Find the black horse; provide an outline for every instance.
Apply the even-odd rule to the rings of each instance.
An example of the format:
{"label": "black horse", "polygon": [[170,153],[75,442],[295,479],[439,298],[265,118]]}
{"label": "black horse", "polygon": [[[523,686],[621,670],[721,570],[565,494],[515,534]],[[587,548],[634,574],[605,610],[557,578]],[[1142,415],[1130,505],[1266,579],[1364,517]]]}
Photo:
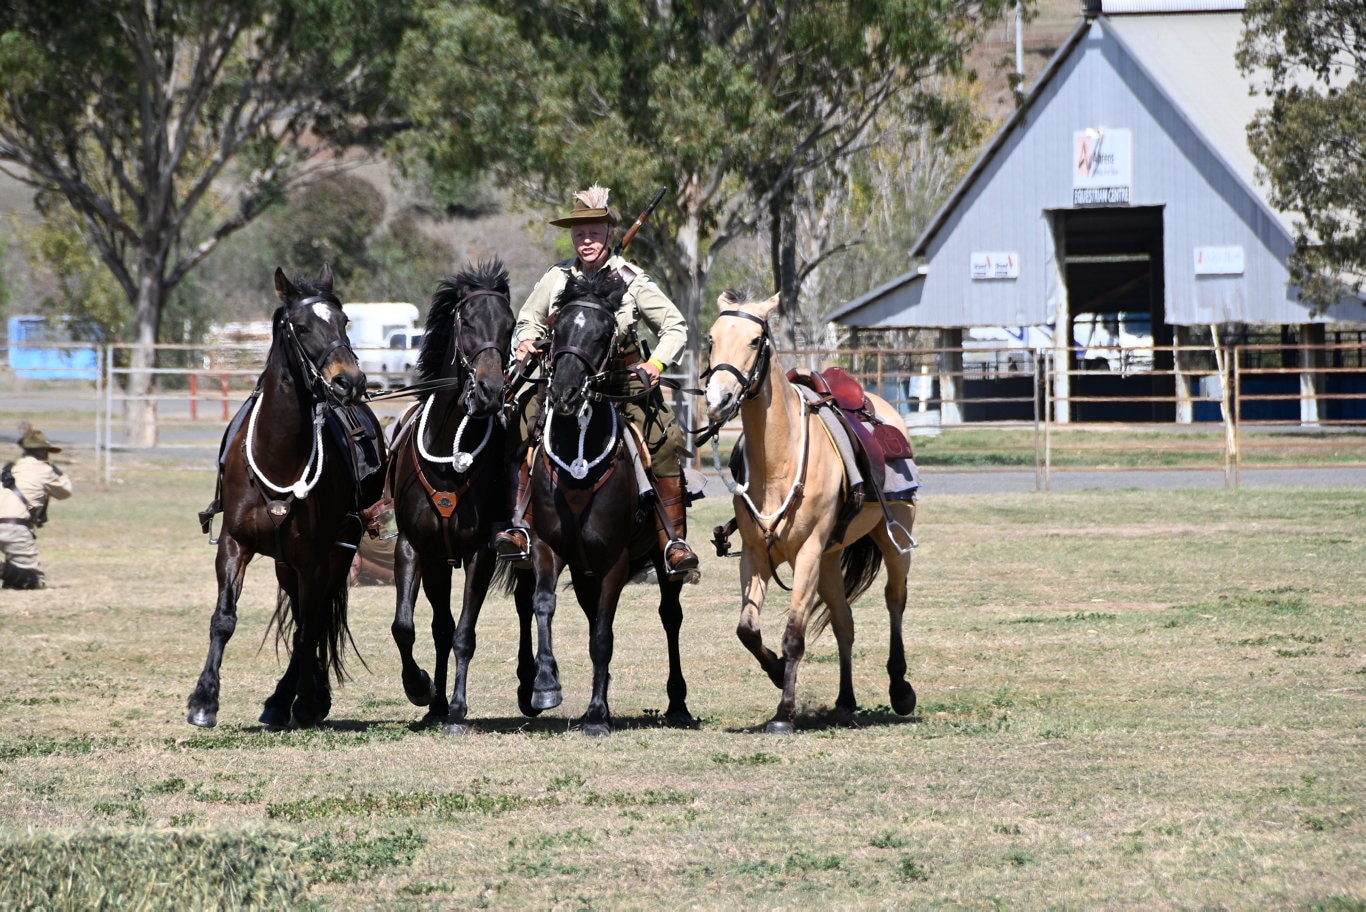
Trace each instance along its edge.
{"label": "black horse", "polygon": [[653,563],[660,590],[659,614],[667,636],[669,660],[667,719],[676,724],[691,723],[679,652],[682,581],[668,580],[649,502],[641,498],[646,484],[630,451],[636,447],[624,417],[598,390],[609,381],[605,368],[618,342],[618,314],[626,287],[614,272],[602,269],[590,278],[572,277],[558,301],[551,332],[545,417],[541,441],[533,456],[530,505],[533,532],[531,557],[535,576],[534,596],[518,585],[519,612],[525,617],[524,599],[530,595],[539,633],[532,707],[537,711],[559,705],[561,696],[551,637],[557,581],[566,564],[569,568],[576,597],[589,622],[589,651],[594,670],[591,703],[579,723],[584,734],[601,735],[612,730],[608,699],[609,667],[613,651],[613,621],[621,593],[634,572]]}
{"label": "black horse", "polygon": [[[467,674],[476,646],[475,626],[489,586],[511,572],[511,566],[497,561],[490,542],[494,523],[507,520],[511,507],[508,485],[505,420],[501,414],[505,387],[504,366],[514,327],[507,272],[500,260],[492,260],[445,278],[432,298],[418,361],[418,388],[427,390],[395,437],[390,471],[398,533],[395,551],[396,611],[391,630],[401,656],[404,691],[413,704],[428,707],[427,722],[443,721],[448,734],[465,731]],[[435,680],[414,660],[414,611],[419,581],[433,610],[432,631],[436,655]],[[454,623],[450,603],[454,567],[464,567],[463,601],[458,625]],[[449,656],[453,650],[456,661],[454,687],[449,703],[445,695]],[[524,669],[524,707],[530,692],[529,672]]]}
{"label": "black horse", "polygon": [[280,640],[289,639],[290,662],[259,720],[272,727],[314,727],[329,715],[331,704],[329,672],[344,680],[343,647],[350,638],[347,618],[348,572],[364,527],[362,511],[380,497],[384,451],[374,414],[360,402],[367,384],[346,336],[346,318],[334,290],[331,270],[325,265],[316,281],[288,278],[277,268],[274,284],[282,304],[274,313],[272,343],[255,390],[225,434],[217,497],[201,517],[206,532],[214,512],[224,512],[216,562],[218,596],[210,625],[210,644],[205,666],[188,701],[188,722],[206,728],[217,724],[221,661],[236,625],[237,607],[247,566],[257,553],[273,558],[279,591],[273,622]]}

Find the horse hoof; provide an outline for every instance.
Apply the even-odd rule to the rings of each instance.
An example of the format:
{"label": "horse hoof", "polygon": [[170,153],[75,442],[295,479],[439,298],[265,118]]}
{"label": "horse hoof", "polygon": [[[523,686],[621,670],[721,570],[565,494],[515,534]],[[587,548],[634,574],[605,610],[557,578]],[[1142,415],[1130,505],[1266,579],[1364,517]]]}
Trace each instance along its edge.
{"label": "horse hoof", "polygon": [[212,728],[216,726],[216,714],[202,709],[197,710],[192,710],[187,716],[188,723],[195,726],[203,728]]}
{"label": "horse hoof", "polygon": [[911,685],[905,683],[904,688],[895,688],[890,694],[891,705],[895,713],[902,716],[910,715],[914,711],[917,704],[917,696]]}
{"label": "horse hoof", "polygon": [[533,706],[530,695],[528,694],[519,692],[518,697],[518,704],[520,712],[525,716],[530,717],[535,717],[539,715],[541,710]]}
{"label": "horse hoof", "polygon": [[793,722],[775,719],[767,723],[765,727],[765,733],[775,735],[791,735],[795,732]]}
{"label": "horse hoof", "polygon": [[279,730],[288,728],[290,724],[290,715],[287,709],[279,707],[267,705],[257,720],[261,723],[270,728]]}
{"label": "horse hoof", "polygon": [[433,698],[433,692],[431,678],[427,673],[421,672],[421,679],[410,683],[405,678],[404,685],[405,695],[414,706],[429,706]]}
{"label": "horse hoof", "polygon": [[580,726],[580,730],[583,735],[587,737],[603,737],[611,734],[611,727],[609,723],[594,722],[596,723],[584,723]]}
{"label": "horse hoof", "polygon": [[671,727],[688,728],[697,726],[697,720],[690,713],[685,706],[680,709],[672,709],[666,712],[665,717],[666,724]]}
{"label": "horse hoof", "polygon": [[534,691],[531,700],[531,707],[538,712],[558,707],[562,702],[562,694],[560,689],[554,689],[556,690]]}

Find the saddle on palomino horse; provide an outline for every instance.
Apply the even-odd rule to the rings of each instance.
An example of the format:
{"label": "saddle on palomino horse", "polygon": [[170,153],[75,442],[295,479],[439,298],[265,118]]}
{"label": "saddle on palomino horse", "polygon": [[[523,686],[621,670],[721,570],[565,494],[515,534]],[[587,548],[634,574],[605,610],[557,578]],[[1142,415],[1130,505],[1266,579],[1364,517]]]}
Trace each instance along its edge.
{"label": "saddle on palomino horse", "polygon": [[[903,431],[883,420],[877,413],[860,383],[841,368],[833,367],[820,372],[792,369],[786,376],[822,421],[844,464],[849,490],[831,537],[832,543],[842,542],[849,525],[862,509],[871,491],[888,517],[887,504],[892,501],[915,501],[920,481],[912,447]],[[715,528],[713,541],[722,557],[730,550],[726,540],[734,530],[732,522]],[[743,438],[731,453],[730,469],[737,482],[742,482]]]}

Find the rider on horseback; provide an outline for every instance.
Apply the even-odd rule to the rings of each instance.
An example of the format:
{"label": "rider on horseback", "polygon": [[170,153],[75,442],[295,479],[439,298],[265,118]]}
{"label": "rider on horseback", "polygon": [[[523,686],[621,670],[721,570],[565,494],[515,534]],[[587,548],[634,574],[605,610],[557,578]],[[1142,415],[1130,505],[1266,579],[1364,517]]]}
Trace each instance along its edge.
{"label": "rider on horseback", "polygon": [[[676,306],[641,268],[611,250],[617,215],[608,205],[608,189],[596,185],[575,195],[578,205],[569,215],[551,220],[549,224],[570,229],[576,257],[554,265],[539,281],[520,310],[514,337],[516,359],[524,360],[549,333],[547,322],[555,303],[571,275],[590,276],[602,268],[615,270],[628,286],[618,319],[622,330],[617,350],[607,365],[609,369],[642,368],[652,388],[646,399],[623,402],[622,410],[648,447],[654,490],[663,510],[658,522],[668,575],[679,578],[697,566],[699,560],[686,541],[686,494],[680,453],[685,453],[684,440],[673,413],[658,389],[659,374],[686,350],[688,332],[686,319]],[[528,500],[529,460],[519,460],[516,500],[510,528],[495,535],[494,544],[501,559],[520,561],[529,558],[529,531],[525,513]],[[655,351],[647,353],[635,330],[640,320],[657,336]],[[530,403],[527,410],[528,424],[537,405]]]}

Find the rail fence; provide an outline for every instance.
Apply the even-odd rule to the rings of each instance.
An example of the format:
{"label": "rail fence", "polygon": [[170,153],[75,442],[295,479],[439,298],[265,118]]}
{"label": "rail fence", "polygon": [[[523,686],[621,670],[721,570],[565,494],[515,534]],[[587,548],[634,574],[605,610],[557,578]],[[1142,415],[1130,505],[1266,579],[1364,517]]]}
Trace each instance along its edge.
{"label": "rail fence", "polygon": [[[1366,467],[1366,343],[1354,341],[1314,346],[1235,345],[1217,349],[1165,348],[1109,352],[1061,367],[1051,350],[918,349],[799,350],[779,352],[784,366],[841,366],[895,407],[905,419],[922,468],[961,471],[1034,471],[1037,489],[1048,490],[1054,473],[1082,470],[1222,470],[1227,486],[1238,486],[1244,473],[1271,468]],[[100,478],[107,482],[144,449],[132,446],[127,416],[130,345],[100,345],[94,369],[41,373],[13,368],[0,346],[0,436],[29,420],[66,446],[91,449]],[[204,449],[216,450],[226,423],[245,401],[259,374],[263,352],[254,346],[159,345],[153,395],[157,430],[153,451],[166,455],[185,450],[187,458],[202,462]],[[373,403],[382,419],[400,414],[412,401],[403,398]],[[697,426],[697,404],[676,398],[682,421]]]}

